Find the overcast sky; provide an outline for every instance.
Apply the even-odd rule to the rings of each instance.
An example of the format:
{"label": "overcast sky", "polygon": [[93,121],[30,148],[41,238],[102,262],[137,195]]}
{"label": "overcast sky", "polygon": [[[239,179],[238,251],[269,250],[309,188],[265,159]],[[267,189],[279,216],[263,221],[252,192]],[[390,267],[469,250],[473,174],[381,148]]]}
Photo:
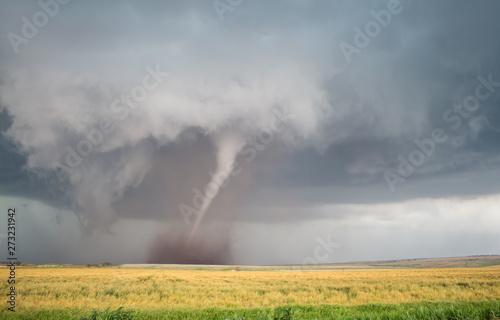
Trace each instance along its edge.
{"label": "overcast sky", "polygon": [[[296,0],[257,1],[239,0],[193,1],[0,1],[0,208],[5,214],[10,206],[18,208],[18,255],[24,262],[91,263],[149,263],[293,264],[492,254],[500,254],[500,76],[499,1],[330,1]],[[6,213],[0,221],[1,258],[6,259]]]}

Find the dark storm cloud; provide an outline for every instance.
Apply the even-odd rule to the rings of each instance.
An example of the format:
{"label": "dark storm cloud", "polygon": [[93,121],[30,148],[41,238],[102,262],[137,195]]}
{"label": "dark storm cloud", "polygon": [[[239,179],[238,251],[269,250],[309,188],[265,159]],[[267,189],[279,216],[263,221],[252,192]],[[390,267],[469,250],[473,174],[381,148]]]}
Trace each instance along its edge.
{"label": "dark storm cloud", "polygon": [[[225,24],[221,24],[212,5],[198,2],[111,3],[99,4],[99,10],[94,10],[94,2],[75,2],[61,7],[59,12],[27,45],[21,45],[20,55],[14,55],[6,37],[2,41],[3,67],[7,70],[22,69],[22,64],[31,63],[38,68],[70,72],[74,75],[84,72],[114,81],[138,67],[138,61],[154,61],[162,55],[169,69],[181,72],[195,63],[203,74],[206,67],[198,62],[213,59],[238,71],[237,61],[249,57],[258,63],[276,54],[265,47],[276,50],[283,60],[292,58],[299,64],[307,59],[310,68],[323,68],[327,71],[318,85],[325,90],[334,115],[328,127],[309,140],[324,153],[308,148],[292,160],[295,164],[284,163],[283,180],[299,181],[307,186],[353,183],[374,183],[382,171],[395,167],[397,155],[412,151],[414,138],[424,137],[433,127],[444,127],[443,113],[473,90],[478,76],[500,75],[497,59],[500,45],[495,36],[498,25],[495,13],[499,5],[494,1],[483,2],[480,7],[474,3],[441,1],[435,3],[401,2],[405,10],[391,21],[360,55],[354,56],[352,63],[347,64],[338,45],[342,42],[352,43],[356,26],[362,27],[372,19],[369,11],[386,9],[387,1],[376,1],[370,4],[339,2],[329,4],[311,1],[277,2],[246,3],[228,14]],[[495,156],[499,131],[498,95],[493,95],[474,116],[484,116],[487,125],[480,128],[474,138],[468,125],[464,125],[458,133],[448,129],[447,134],[465,137],[465,144],[459,148],[443,146],[429,162],[434,162],[442,173],[453,171],[452,158],[461,156],[461,169],[472,170],[478,165],[471,153]],[[4,29],[20,33],[23,15],[28,17],[41,8],[36,2],[5,5],[8,10],[2,10]],[[103,93],[88,87],[86,95],[91,104],[100,104],[106,100]],[[260,50],[250,54],[236,48],[241,44],[245,47],[252,43]]]}
{"label": "dark storm cloud", "polygon": [[[436,150],[410,179],[420,180],[421,189],[412,189],[412,193],[405,193],[404,198],[431,196],[451,196],[475,191],[459,185],[449,185],[445,189],[429,192],[428,186],[447,176],[462,173],[498,169],[500,126],[499,110],[500,92],[498,87],[486,101],[481,101],[479,109],[463,119],[459,129],[452,128],[452,123],[443,121],[445,112],[468,96],[473,95],[480,76],[487,78],[491,75],[494,81],[500,82],[500,66],[497,58],[500,48],[496,33],[500,26],[495,13],[498,9],[498,3],[488,2],[480,6],[474,3],[440,1],[432,4],[417,2],[392,20],[392,24],[370,43],[366,49],[349,64],[344,63],[342,54],[338,52],[336,64],[341,70],[326,81],[330,100],[336,111],[345,105],[346,116],[340,122],[333,121],[325,139],[331,138],[331,143],[321,155],[307,150],[296,155],[284,166],[289,169],[276,179],[284,183],[307,186],[342,185],[386,184],[382,174],[385,170],[397,170],[399,154],[406,157],[417,148],[413,140],[429,138],[433,128],[442,128],[449,139],[445,144],[437,146]],[[402,198],[398,196],[380,194],[377,201],[389,201]],[[492,183],[490,190],[484,190],[479,180],[475,186],[487,193],[498,192],[498,187]],[[352,20],[351,26],[363,26],[370,18]],[[365,196],[350,200],[364,202]]]}
{"label": "dark storm cloud", "polygon": [[12,125],[12,119],[5,109],[0,114],[0,193],[7,195],[38,199],[47,202],[52,205],[62,207],[69,206],[69,200],[61,195],[61,186],[55,176],[42,178],[36,171],[27,170],[25,166],[27,159],[26,154],[19,151],[19,146],[11,139],[5,137],[4,133]]}

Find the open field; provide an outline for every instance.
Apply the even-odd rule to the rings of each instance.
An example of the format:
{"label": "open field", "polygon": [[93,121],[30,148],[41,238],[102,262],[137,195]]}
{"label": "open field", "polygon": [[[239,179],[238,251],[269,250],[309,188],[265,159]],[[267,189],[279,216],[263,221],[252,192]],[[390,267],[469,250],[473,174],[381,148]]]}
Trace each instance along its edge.
{"label": "open field", "polygon": [[[237,309],[241,312],[265,312],[271,308],[286,305],[302,305],[301,309],[313,308],[315,313],[320,308],[360,308],[369,304],[383,305],[388,304],[399,305],[392,308],[404,308],[401,304],[409,303],[414,306],[423,302],[447,302],[460,303],[465,308],[470,308],[469,303],[479,301],[488,304],[487,308],[499,306],[500,296],[500,267],[483,268],[346,271],[298,272],[256,271],[250,272],[169,270],[102,268],[17,268],[18,307],[16,317],[36,313],[40,319],[50,310],[86,312],[94,308],[102,309],[123,307],[145,313],[161,313],[167,309],[171,312],[200,312],[214,307],[221,312],[232,312]],[[13,315],[2,308],[0,319],[14,319]],[[1,292],[7,292],[8,286],[7,281],[1,281]],[[0,277],[7,279],[9,270],[1,268]],[[192,315],[188,318],[198,319]]]}
{"label": "open field", "polygon": [[[500,255],[483,255],[481,256],[453,257],[443,258],[428,258],[397,260],[353,262],[328,264],[308,265],[283,265],[261,266],[239,266],[242,271],[295,271],[318,270],[337,270],[341,271],[350,270],[393,269],[415,269],[438,268],[475,268],[500,266]],[[182,264],[123,264],[112,266],[121,268],[144,269],[186,270],[196,270],[227,271],[234,270],[237,266],[225,265],[204,265]],[[45,268],[86,268],[88,265],[80,264],[29,264],[23,263],[23,266]],[[100,267],[102,264],[91,264],[90,268]],[[7,262],[0,262],[0,269],[8,264]]]}

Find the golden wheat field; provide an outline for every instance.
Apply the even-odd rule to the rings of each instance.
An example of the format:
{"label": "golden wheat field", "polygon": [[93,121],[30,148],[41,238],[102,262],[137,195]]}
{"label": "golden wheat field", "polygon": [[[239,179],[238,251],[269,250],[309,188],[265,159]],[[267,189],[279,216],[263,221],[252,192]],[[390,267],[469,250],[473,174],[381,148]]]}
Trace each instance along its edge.
{"label": "golden wheat field", "polygon": [[[225,271],[160,270],[105,268],[19,268],[16,283],[18,293],[19,309],[82,308],[116,308],[122,306],[137,309],[150,309],[170,307],[240,307],[275,306],[292,303],[301,304],[330,304],[353,305],[382,302],[394,303],[424,301],[462,301],[495,300],[500,298],[500,267],[488,268],[401,270],[339,271],[294,272],[286,271],[257,271],[247,272]],[[8,278],[7,269],[0,269],[0,277]],[[8,284],[5,280],[2,284],[2,293],[7,289]]]}

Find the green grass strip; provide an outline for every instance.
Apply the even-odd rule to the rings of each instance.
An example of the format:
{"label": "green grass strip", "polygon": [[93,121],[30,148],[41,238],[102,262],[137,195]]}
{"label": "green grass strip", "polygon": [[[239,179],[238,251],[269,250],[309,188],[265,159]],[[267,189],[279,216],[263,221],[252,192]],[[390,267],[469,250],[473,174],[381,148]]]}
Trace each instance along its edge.
{"label": "green grass strip", "polygon": [[[227,309],[218,308],[192,309],[181,308],[145,310],[136,310],[133,314],[138,316],[134,319],[154,320],[164,319],[187,320],[224,320],[228,319],[247,320],[254,319],[259,320],[326,319],[345,320],[349,319],[364,320],[420,320],[435,319],[448,320],[475,319],[479,320],[494,319],[500,316],[500,301],[485,301],[481,302],[427,302],[396,304],[371,304],[356,306],[346,306],[324,305],[319,306],[301,305],[295,305],[277,308]],[[8,320],[12,319],[67,320],[79,320],[92,314],[90,310],[81,310],[62,309],[58,310],[19,310],[15,312],[0,310],[0,319]],[[124,308],[127,312],[132,310]]]}

